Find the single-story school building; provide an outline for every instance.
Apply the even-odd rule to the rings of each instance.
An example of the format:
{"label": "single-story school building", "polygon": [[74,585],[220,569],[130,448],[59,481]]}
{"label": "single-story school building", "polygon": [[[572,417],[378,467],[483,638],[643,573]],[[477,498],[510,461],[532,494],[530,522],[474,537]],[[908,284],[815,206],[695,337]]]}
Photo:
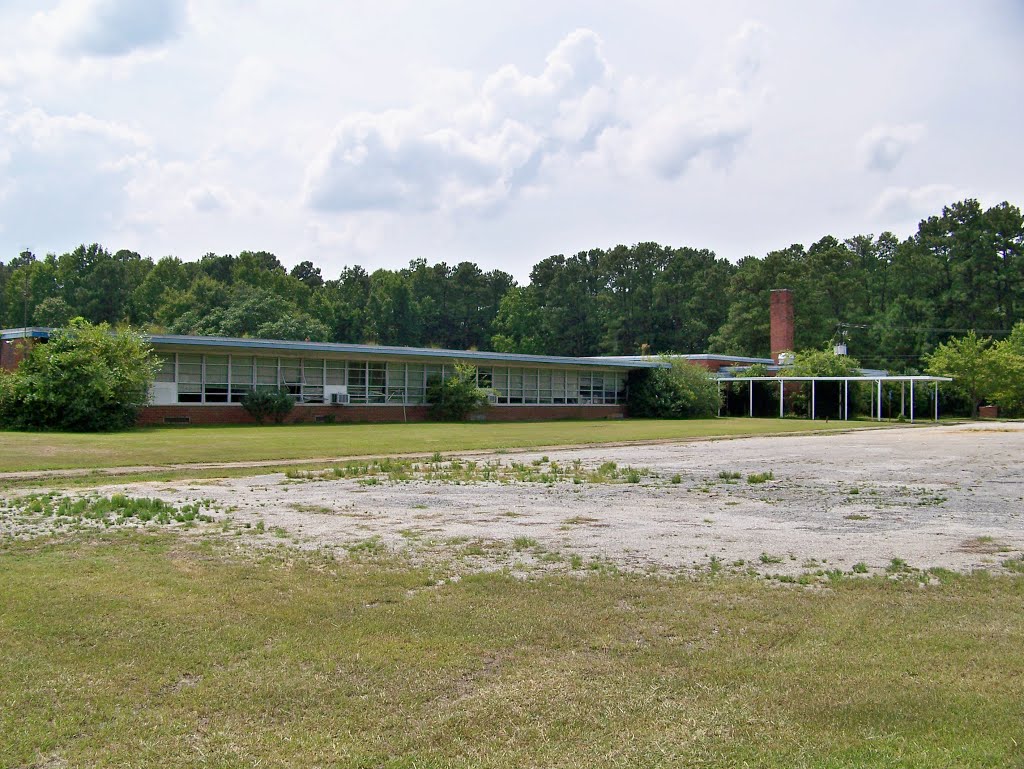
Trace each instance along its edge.
{"label": "single-story school building", "polygon": [[[287,421],[326,421],[349,422],[414,421],[427,419],[426,387],[430,380],[447,376],[459,361],[476,367],[479,386],[494,390],[491,406],[481,418],[499,421],[578,418],[620,418],[627,415],[627,377],[631,370],[667,367],[665,360],[646,356],[567,357],[478,351],[220,337],[153,334],[147,336],[161,362],[148,404],[140,413],[139,424],[222,424],[254,421],[239,403],[250,389],[285,388],[298,404]],[[849,381],[872,382],[870,413],[879,420],[883,417],[883,381],[889,389],[900,383],[900,413],[905,412],[907,384],[910,388],[910,419],[914,418],[914,386],[932,386],[934,395],[929,410],[938,419],[938,383],[949,378],[913,376],[892,377],[886,371],[863,369],[851,377],[789,377],[794,338],[793,292],[782,288],[771,292],[770,320],[771,358],[710,354],[675,355],[710,370],[727,396],[735,385],[746,383],[747,410],[751,417],[755,412],[755,388],[778,387],[779,417],[785,414],[787,398],[799,390],[801,381],[810,382],[810,419],[816,416],[816,383],[831,383],[843,418],[849,418]],[[0,368],[14,370],[30,345],[47,341],[51,328],[0,329]],[[759,366],[767,376],[750,376],[753,365]]]}
{"label": "single-story school building", "polygon": [[[239,402],[251,388],[284,388],[295,397],[297,406],[287,421],[334,421],[341,422],[414,421],[427,419],[429,408],[425,399],[427,382],[448,375],[459,361],[475,366],[479,384],[496,392],[484,418],[499,421],[576,418],[618,418],[626,415],[626,379],[630,370],[665,366],[661,361],[512,354],[478,351],[238,338],[148,334],[147,338],[161,361],[148,405],[140,413],[139,424],[220,424],[252,421]],[[50,334],[48,327],[0,330],[0,365],[12,370],[23,356],[25,344],[44,343]]]}

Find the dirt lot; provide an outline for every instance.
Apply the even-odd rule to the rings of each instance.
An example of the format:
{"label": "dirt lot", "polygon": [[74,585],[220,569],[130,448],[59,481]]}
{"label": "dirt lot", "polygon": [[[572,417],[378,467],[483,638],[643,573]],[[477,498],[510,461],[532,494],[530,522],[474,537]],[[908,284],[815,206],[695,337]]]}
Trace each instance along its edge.
{"label": "dirt lot", "polygon": [[[899,558],[916,568],[939,567],[961,570],[994,566],[1024,550],[1024,423],[1002,423],[863,431],[834,435],[809,435],[637,446],[508,453],[474,458],[502,468],[504,482],[423,480],[426,464],[411,472],[411,480],[393,481],[384,476],[293,478],[278,474],[209,481],[108,486],[100,492],[160,497],[178,504],[203,498],[230,510],[231,526],[269,542],[290,541],[307,548],[400,550],[419,558],[452,560],[473,568],[509,568],[515,571],[610,563],[639,571],[707,567],[714,558],[725,566],[792,575],[814,567],[849,570],[861,562],[877,572]],[[524,482],[516,479],[513,463],[542,472],[553,464],[589,471],[616,462],[618,477],[605,481]],[[761,482],[747,476],[770,472],[772,479]]]}

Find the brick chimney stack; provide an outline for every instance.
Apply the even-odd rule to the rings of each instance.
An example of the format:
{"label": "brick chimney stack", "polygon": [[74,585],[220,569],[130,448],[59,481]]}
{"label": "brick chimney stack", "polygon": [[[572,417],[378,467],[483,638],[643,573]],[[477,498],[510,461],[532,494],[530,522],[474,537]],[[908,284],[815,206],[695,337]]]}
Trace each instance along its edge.
{"label": "brick chimney stack", "polygon": [[779,354],[783,352],[794,351],[794,312],[792,292],[790,289],[773,289],[770,295],[770,334],[771,356],[775,362],[779,364]]}

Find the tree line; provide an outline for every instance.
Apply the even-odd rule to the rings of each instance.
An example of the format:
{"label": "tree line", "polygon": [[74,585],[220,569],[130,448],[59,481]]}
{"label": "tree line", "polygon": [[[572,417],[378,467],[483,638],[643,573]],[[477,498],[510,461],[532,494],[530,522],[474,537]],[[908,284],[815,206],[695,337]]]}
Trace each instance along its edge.
{"label": "tree line", "polygon": [[288,270],[274,253],[247,250],[235,255],[208,254],[193,262],[170,256],[154,260],[129,250],[112,252],[96,244],[41,258],[27,251],[0,265],[0,326],[63,325],[78,315],[94,323],[129,324],[160,332],[480,349],[559,355],[609,355],[674,352],[766,356],[769,350],[769,291],[786,287],[794,291],[797,349],[819,348],[842,337],[862,364],[906,373],[922,370],[925,357],[940,344],[969,330],[1000,339],[1024,314],[1024,219],[1018,207],[1005,202],[987,209],[969,198],[921,221],[916,232],[902,241],[890,232],[839,239],[829,234],[810,246],[795,245],[732,263],[709,250],[644,243],[549,257],[535,264],[524,286],[501,270],[484,271],[473,262],[429,264],[420,258],[397,270],[345,267],[334,278],[307,260]]}

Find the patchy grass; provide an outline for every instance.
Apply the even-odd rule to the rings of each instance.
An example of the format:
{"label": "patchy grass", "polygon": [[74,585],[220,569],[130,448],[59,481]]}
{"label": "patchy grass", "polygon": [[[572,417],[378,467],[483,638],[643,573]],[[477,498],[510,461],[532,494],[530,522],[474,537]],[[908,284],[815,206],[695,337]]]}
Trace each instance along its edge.
{"label": "patchy grass", "polygon": [[564,464],[549,461],[547,457],[528,462],[514,461],[506,462],[500,457],[484,460],[471,460],[454,457],[448,458],[435,454],[431,459],[387,458],[364,460],[353,460],[340,464],[312,470],[291,468],[284,471],[288,482],[353,479],[362,486],[375,486],[384,482],[399,483],[415,480],[461,485],[486,482],[499,483],[534,483],[550,485],[558,483],[639,483],[644,477],[658,477],[648,468],[619,468],[615,462],[606,462],[595,468],[587,468],[580,459]]}
{"label": "patchy grass", "polygon": [[[188,463],[272,461],[448,451],[491,450],[631,441],[667,440],[818,431],[830,428],[823,423],[801,420],[718,418],[691,420],[610,420],[443,424],[434,423],[185,427],[154,427],[109,434],[3,432],[0,442],[0,470],[17,471],[152,465],[170,466]],[[842,427],[875,426],[870,422],[851,422]]]}
{"label": "patchy grass", "polygon": [[50,492],[43,494],[33,494],[0,501],[0,513],[13,517],[22,523],[43,523],[46,529],[58,529],[86,524],[96,526],[144,525],[150,523],[162,525],[173,524],[211,523],[214,519],[212,513],[218,509],[210,500],[174,505],[158,498],[132,497],[121,494],[105,496],[95,494],[79,496]]}
{"label": "patchy grass", "polygon": [[684,580],[626,575],[570,555],[574,576],[515,579],[501,572],[466,576],[455,582],[384,555],[343,561],[292,551],[228,557],[210,543],[115,532],[85,540],[0,544],[4,577],[0,582],[0,766],[188,766],[519,767],[524,766],[767,767],[1013,767],[1024,763],[1020,726],[1024,721],[1024,578],[977,574],[927,586],[881,578],[834,578],[824,590],[727,575]]}
{"label": "patchy grass", "polygon": [[960,544],[958,549],[963,552],[985,554],[1007,553],[1013,550],[1011,546],[998,540],[991,536],[983,535],[966,540]]}

